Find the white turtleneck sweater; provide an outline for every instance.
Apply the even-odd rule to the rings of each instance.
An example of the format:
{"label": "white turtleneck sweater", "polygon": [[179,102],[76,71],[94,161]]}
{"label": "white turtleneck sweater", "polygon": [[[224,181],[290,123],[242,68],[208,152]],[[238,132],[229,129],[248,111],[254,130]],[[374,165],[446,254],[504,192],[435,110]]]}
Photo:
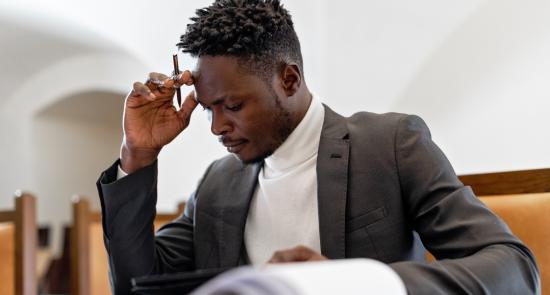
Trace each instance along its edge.
{"label": "white turtleneck sweater", "polygon": [[317,180],[316,165],[321,131],[324,119],[324,109],[320,101],[313,97],[309,108],[304,117],[283,144],[269,157],[265,159],[264,164],[258,176],[258,183],[250,207],[246,224],[244,237],[249,258],[252,264],[261,265],[267,262],[275,251],[294,247],[300,245],[306,246],[320,253],[320,242],[317,191]]}

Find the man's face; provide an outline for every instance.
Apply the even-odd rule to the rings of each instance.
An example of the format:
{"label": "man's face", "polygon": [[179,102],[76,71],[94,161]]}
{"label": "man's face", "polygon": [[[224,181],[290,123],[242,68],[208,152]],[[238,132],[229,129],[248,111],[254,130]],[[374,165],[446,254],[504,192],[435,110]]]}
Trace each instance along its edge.
{"label": "man's face", "polygon": [[280,99],[284,99],[284,93],[278,89],[278,77],[274,77],[271,86],[260,78],[243,70],[238,64],[236,58],[220,56],[202,56],[198,61],[196,70],[194,74],[196,97],[201,105],[210,113],[211,127],[212,133],[218,136],[229,152],[234,153],[243,163],[250,163],[260,161],[274,152],[284,141],[292,131],[292,125],[289,112],[281,106]]}

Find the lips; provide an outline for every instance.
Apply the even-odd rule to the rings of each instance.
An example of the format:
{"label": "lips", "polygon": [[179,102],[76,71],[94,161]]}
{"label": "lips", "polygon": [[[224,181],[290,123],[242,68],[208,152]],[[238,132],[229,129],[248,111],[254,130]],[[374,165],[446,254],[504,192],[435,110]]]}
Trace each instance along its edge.
{"label": "lips", "polygon": [[240,151],[244,146],[247,142],[246,140],[237,140],[233,141],[223,140],[222,142],[225,147],[227,148],[228,152],[233,153],[239,153]]}

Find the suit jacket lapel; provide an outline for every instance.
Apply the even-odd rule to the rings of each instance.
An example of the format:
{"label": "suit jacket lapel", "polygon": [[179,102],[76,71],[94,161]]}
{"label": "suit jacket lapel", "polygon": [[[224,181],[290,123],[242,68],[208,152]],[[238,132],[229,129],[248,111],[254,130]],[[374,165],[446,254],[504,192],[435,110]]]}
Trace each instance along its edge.
{"label": "suit jacket lapel", "polygon": [[348,130],[344,118],[334,112],[325,105],[325,116],[319,146],[317,162],[319,226],[320,231],[321,253],[331,259],[336,259],[345,258],[345,236],[346,206],[348,175],[349,146],[348,137]]}
{"label": "suit jacket lapel", "polygon": [[243,167],[233,178],[224,196],[221,216],[222,221],[219,228],[219,236],[220,246],[219,250],[221,267],[232,267],[238,265],[242,251],[245,225],[251,200],[257,184],[258,174],[261,167],[261,163],[244,165]]}

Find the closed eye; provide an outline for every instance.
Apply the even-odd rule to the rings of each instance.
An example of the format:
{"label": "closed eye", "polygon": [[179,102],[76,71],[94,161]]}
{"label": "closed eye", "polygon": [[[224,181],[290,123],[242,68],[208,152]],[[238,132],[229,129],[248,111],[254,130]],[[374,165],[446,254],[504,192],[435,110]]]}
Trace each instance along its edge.
{"label": "closed eye", "polygon": [[225,106],[225,108],[229,110],[234,112],[238,111],[242,108],[243,104],[244,103],[239,103],[239,104],[232,106]]}

